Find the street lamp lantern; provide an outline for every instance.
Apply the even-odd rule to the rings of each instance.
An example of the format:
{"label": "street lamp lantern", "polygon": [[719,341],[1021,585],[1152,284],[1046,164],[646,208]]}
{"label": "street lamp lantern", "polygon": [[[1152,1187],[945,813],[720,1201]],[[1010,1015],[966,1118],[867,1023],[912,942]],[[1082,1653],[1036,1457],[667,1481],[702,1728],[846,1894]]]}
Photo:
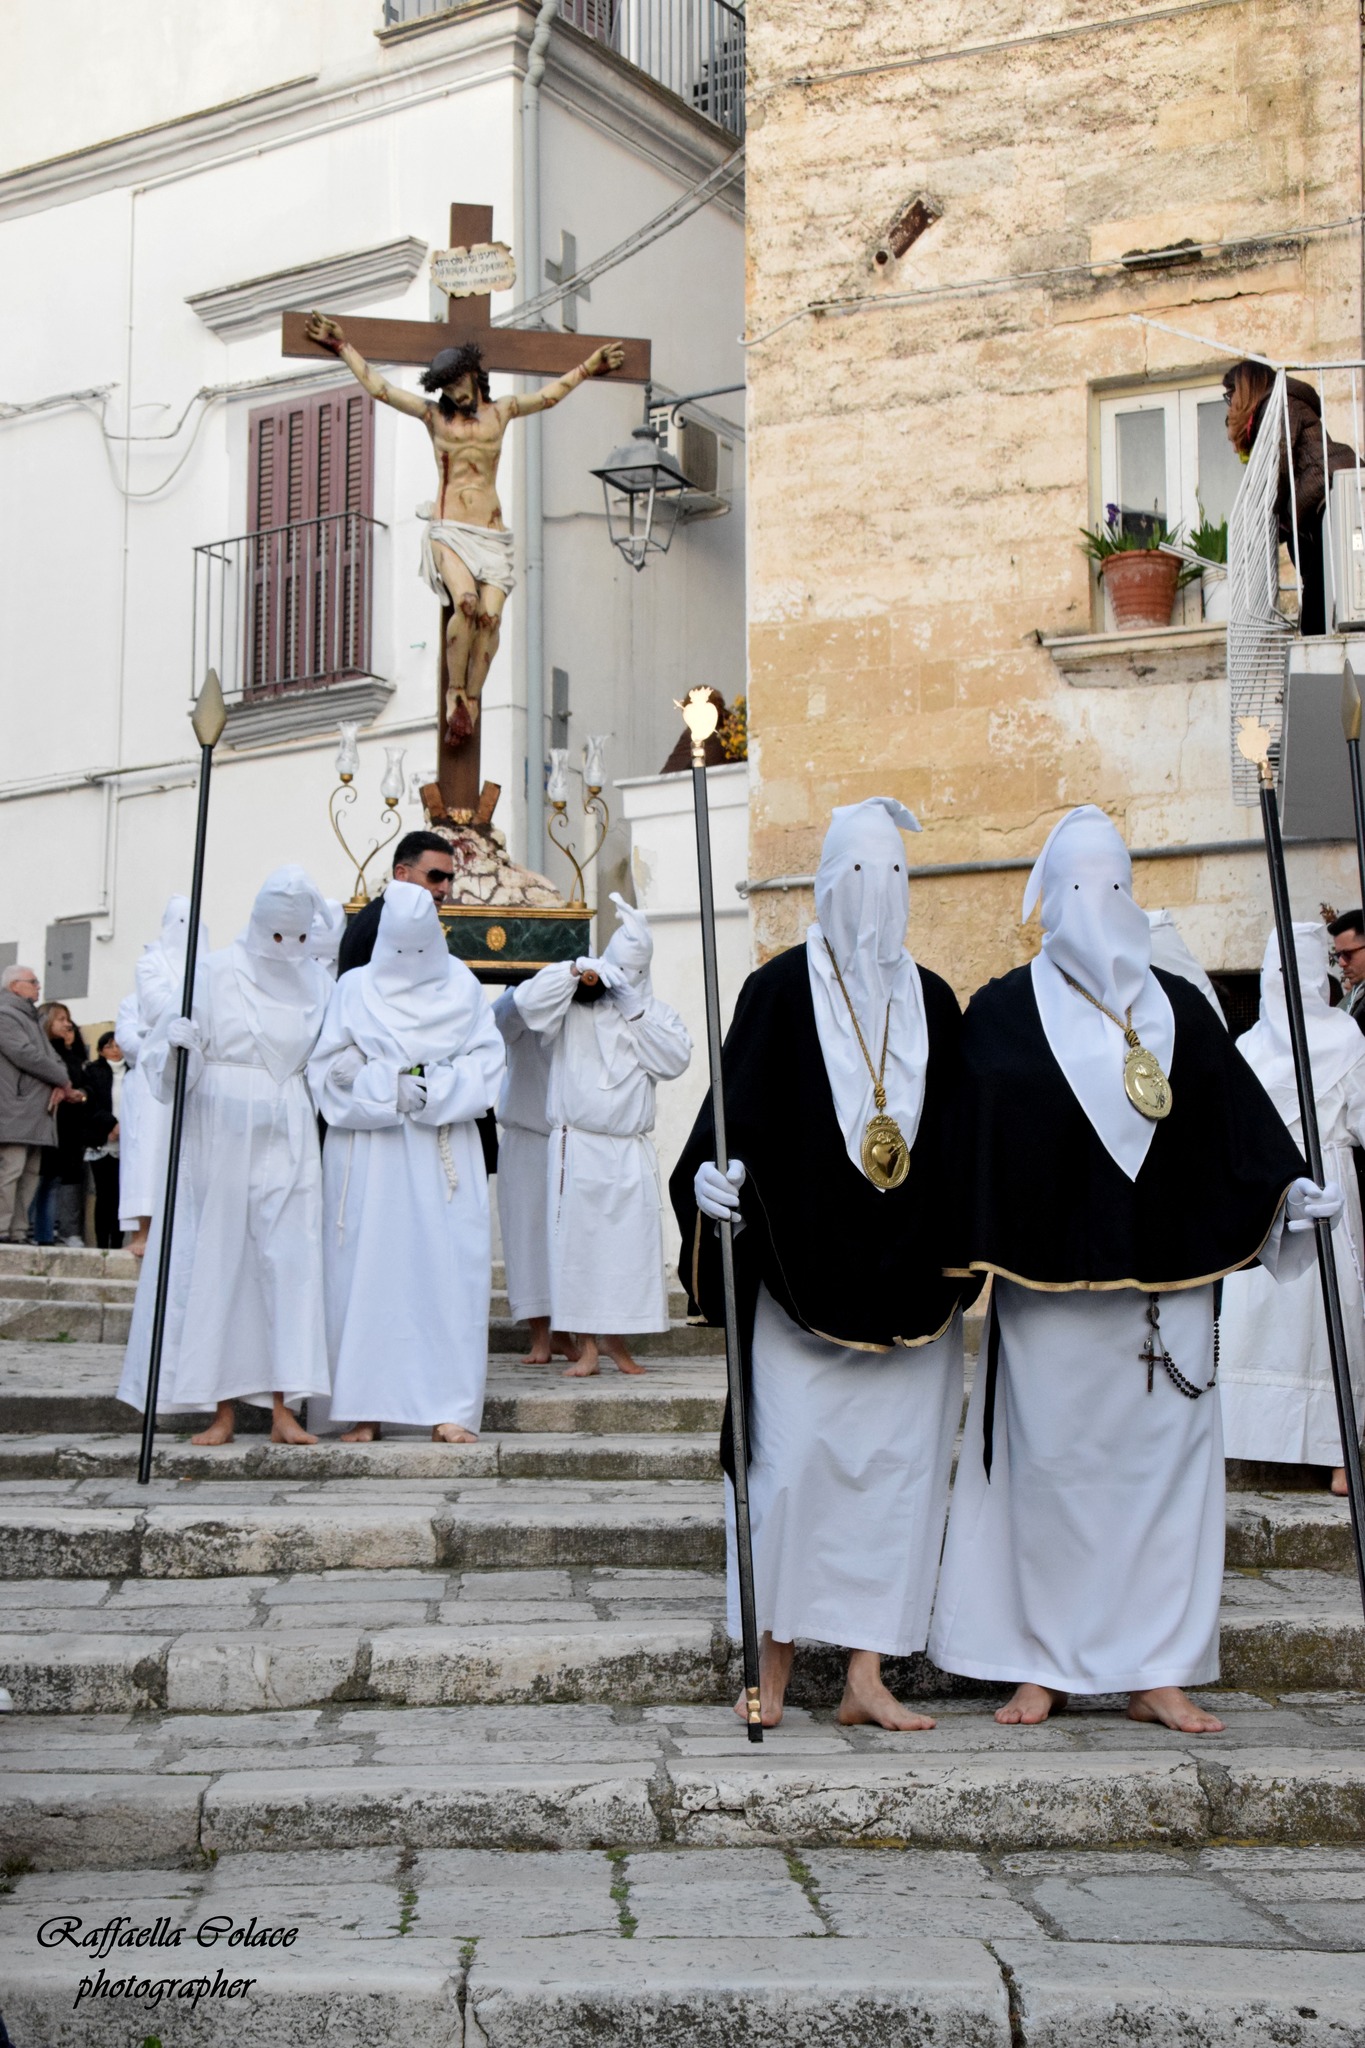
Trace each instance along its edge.
{"label": "street lamp lantern", "polygon": [[590,472],[602,482],[610,537],[627,562],[639,572],[650,554],[667,552],[676,527],[687,480],[674,456],[661,445],[653,428],[645,424],[633,430],[631,442],[615,450],[603,467]]}

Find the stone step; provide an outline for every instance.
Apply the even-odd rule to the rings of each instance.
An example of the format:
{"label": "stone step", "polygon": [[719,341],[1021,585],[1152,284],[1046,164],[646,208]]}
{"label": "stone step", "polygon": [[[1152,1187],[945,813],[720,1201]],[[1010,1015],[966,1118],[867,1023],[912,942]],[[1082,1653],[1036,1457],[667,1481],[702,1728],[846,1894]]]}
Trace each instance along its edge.
{"label": "stone step", "polygon": [[124,1718],[6,1716],[0,1723],[0,1826],[10,1870],[137,1870],[250,1853],[264,1877],[277,1857],[308,1850],[559,1849],[927,1848],[973,1850],[988,1842],[995,1856],[1050,1849],[1202,1848],[1217,1844],[1359,1843],[1365,1836],[1365,1760],[1358,1737],[1365,1703],[1360,1695],[1302,1700],[1218,1696],[1227,1732],[1199,1739],[1136,1725],[1101,1704],[1034,1729],[999,1728],[985,1699],[938,1701],[936,1729],[910,1736],[839,1727],[793,1708],[762,1745],[749,1745],[729,1706],[657,1705],[625,1719],[606,1705],[400,1709],[355,1705],[243,1717],[146,1713]]}
{"label": "stone step", "polygon": [[[702,1433],[665,1432],[601,1435],[564,1432],[483,1433],[477,1445],[458,1448],[461,1476],[576,1480],[659,1479],[720,1480],[717,1432]],[[125,1433],[117,1436],[0,1436],[0,1480],[54,1478],[95,1479],[136,1477],[141,1438]],[[152,1473],[158,1479],[240,1481],[299,1479],[298,1451],[253,1433],[222,1447],[196,1447],[187,1438],[165,1434],[156,1438]],[[309,1454],[309,1475],[317,1479],[409,1480],[442,1481],[452,1477],[452,1447],[432,1444],[426,1431],[370,1444],[345,1444],[335,1435],[324,1436]],[[1316,1556],[1275,1562],[1320,1562]]]}
{"label": "stone step", "polygon": [[[58,1472],[0,1480],[0,1550],[7,1578],[194,1577],[291,1570],[611,1565],[687,1568],[720,1564],[724,1555],[723,1500],[703,1444],[692,1439],[683,1470],[669,1469],[669,1459],[689,1438],[582,1434],[565,1455],[569,1432],[492,1434],[473,1445],[433,1446],[428,1440],[353,1447],[325,1439],[315,1447],[278,1446],[256,1436],[214,1450],[162,1439],[158,1475],[144,1488],[132,1478],[135,1440],[124,1438],[109,1466],[90,1468],[80,1440],[40,1454]],[[1317,1569],[1333,1575],[1351,1568],[1347,1504],[1332,1495],[1229,1495],[1226,1562],[1240,1570]],[[635,1469],[613,1473],[614,1460]]]}
{"label": "stone step", "polygon": [[[115,1713],[153,1709],[234,1713],[362,1700],[398,1706],[598,1701],[624,1706],[733,1698],[740,1681],[738,1651],[726,1635],[723,1581],[718,1571],[631,1564],[510,1568],[490,1553],[461,1565],[441,1557],[415,1558],[405,1569],[281,1567],[262,1543],[254,1571],[215,1577],[124,1576],[0,1581],[0,1680],[24,1712]],[[1365,1627],[1349,1575],[1287,1570],[1225,1575],[1221,1649],[1223,1685],[1253,1691],[1365,1688]],[[832,1646],[810,1644],[799,1654],[789,1697],[798,1705],[832,1709],[843,1690],[843,1656]],[[923,1656],[886,1659],[887,1682],[904,1697],[981,1690],[979,1683],[947,1678]]]}
{"label": "stone step", "polygon": [[[867,2043],[876,2048],[1119,2048],[1120,2042],[1207,2048],[1346,2048],[1359,2041],[1365,1962],[1342,1930],[1359,1894],[1362,1852],[1264,1847],[1134,1853],[1038,1850],[1001,1857],[937,1850],[631,1847],[551,1852],[437,1848],[223,1854],[209,1867],[20,1874],[0,1908],[0,1963],[15,2043],[71,2041],[121,2048],[150,2024],[182,2043],[180,2024],[108,1995],[129,1974],[207,1979],[190,2030],[205,2048],[262,2048],[322,2040],[378,2048],[596,2048],[713,2048],[751,2041],[765,2048],[807,2048],[812,2041]],[[79,1921],[76,1936],[109,1926],[158,1931],[163,1946],[115,1949],[102,1961],[39,1930],[61,1913]]]}
{"label": "stone step", "polygon": [[[695,1349],[652,1361],[643,1377],[622,1376],[609,1366],[591,1380],[565,1380],[560,1361],[549,1367],[523,1366],[518,1356],[505,1353],[491,1356],[483,1425],[490,1432],[621,1434],[718,1432],[724,1405],[725,1367],[722,1355],[698,1356]],[[132,1412],[115,1398],[124,1356],[120,1347],[90,1343],[0,1342],[0,1432],[50,1435],[126,1434],[134,1422]],[[185,1436],[206,1426],[209,1416],[163,1416],[159,1425],[169,1434]],[[238,1406],[238,1434],[268,1433],[269,1412]],[[687,1331],[689,1340],[712,1335],[705,1331]]]}
{"label": "stone step", "polygon": [[105,1251],[98,1248],[0,1244],[0,1295],[11,1292],[8,1282],[13,1278],[40,1276],[59,1276],[66,1279],[104,1279],[136,1283],[142,1262],[123,1249]]}

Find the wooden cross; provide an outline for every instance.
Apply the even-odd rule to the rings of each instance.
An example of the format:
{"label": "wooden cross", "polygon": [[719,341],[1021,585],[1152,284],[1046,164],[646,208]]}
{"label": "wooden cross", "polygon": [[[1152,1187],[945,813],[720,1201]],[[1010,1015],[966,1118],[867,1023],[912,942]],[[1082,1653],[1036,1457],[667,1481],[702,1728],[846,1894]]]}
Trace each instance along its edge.
{"label": "wooden cross", "polygon": [[[552,284],[561,285],[577,274],[578,265],[576,239],[568,230],[561,230],[561,252],[558,260],[546,259],[544,263],[545,276]],[[586,284],[564,294],[560,304],[561,327],[567,332],[576,332],[578,327],[578,302],[591,300],[591,288]]]}
{"label": "wooden cross", "polygon": [[[368,362],[427,366],[439,351],[475,341],[489,371],[548,376],[563,375],[604,344],[621,339],[625,352],[624,364],[602,381],[646,384],[651,376],[650,340],[492,326],[489,295],[449,300],[447,320],[430,322],[333,315],[343,322],[347,338]],[[445,742],[445,631],[449,607],[443,607],[439,640],[437,712],[438,782],[447,811],[472,813],[486,822],[492,806],[481,801],[481,715],[471,739],[460,749],[450,749]],[[493,207],[456,203],[450,210],[450,247],[464,247],[493,240]],[[281,345],[285,357],[331,357],[327,349],[308,340],[303,330],[310,309],[283,313]],[[528,736],[532,762],[531,801],[538,799],[538,735]]]}

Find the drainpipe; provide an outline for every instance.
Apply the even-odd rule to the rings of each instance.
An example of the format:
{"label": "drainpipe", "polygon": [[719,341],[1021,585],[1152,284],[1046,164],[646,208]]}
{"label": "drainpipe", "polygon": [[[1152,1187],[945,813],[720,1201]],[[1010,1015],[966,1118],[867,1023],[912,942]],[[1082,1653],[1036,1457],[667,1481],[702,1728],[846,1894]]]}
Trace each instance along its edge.
{"label": "drainpipe", "polygon": [[[544,505],[543,415],[534,415],[522,422],[524,458],[525,609],[527,806],[526,865],[539,872],[545,861],[543,766],[545,750]],[[560,10],[560,0],[541,0],[531,44],[521,100],[523,297],[534,297],[542,286],[542,260],[540,142],[540,95],[552,25]]]}

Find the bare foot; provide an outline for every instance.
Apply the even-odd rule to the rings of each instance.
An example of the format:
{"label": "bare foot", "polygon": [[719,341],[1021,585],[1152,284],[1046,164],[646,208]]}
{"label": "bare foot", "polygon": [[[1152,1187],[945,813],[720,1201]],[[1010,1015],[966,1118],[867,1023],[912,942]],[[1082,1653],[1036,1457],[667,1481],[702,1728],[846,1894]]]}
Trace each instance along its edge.
{"label": "bare foot", "polygon": [[432,1441],[438,1443],[474,1443],[478,1441],[477,1435],[454,1423],[442,1423],[434,1426],[432,1430]]}
{"label": "bare foot", "polygon": [[646,1369],[633,1358],[624,1337],[606,1334],[602,1339],[602,1348],[615,1365],[620,1373],[633,1376],[643,1375]]}
{"label": "bare foot", "polygon": [[367,1443],[381,1440],[382,1433],[380,1423],[358,1423],[351,1429],[343,1433],[338,1440],[344,1443]]}
{"label": "bare foot", "polygon": [[204,1431],[191,1437],[191,1443],[200,1446],[217,1446],[233,1442],[235,1422],[235,1407],[232,1401],[218,1402],[213,1423]]}
{"label": "bare foot", "polygon": [[[760,1643],[760,1704],[762,1725],[766,1728],[777,1727],[783,1718],[785,1694],[790,1675],[794,1653],[794,1642],[775,1643],[769,1632],[765,1631]],[[747,1701],[742,1691],[733,1711],[747,1725]]]}
{"label": "bare foot", "polygon": [[596,1376],[600,1370],[598,1345],[594,1336],[584,1338],[577,1361],[568,1368],[562,1376],[567,1377],[583,1378]]}
{"label": "bare foot", "polygon": [[569,1331],[552,1330],[550,1334],[551,1347],[554,1354],[574,1363],[578,1362],[582,1354],[581,1349],[575,1337]]}
{"label": "bare foot", "polygon": [[1128,1717],[1140,1722],[1158,1723],[1178,1732],[1193,1733],[1222,1732],[1225,1726],[1217,1717],[1194,1704],[1181,1689],[1171,1686],[1133,1692],[1127,1710]]}
{"label": "bare foot", "polygon": [[1347,1473],[1344,1465],[1333,1469],[1330,1485],[1331,1494],[1344,1498],[1348,1493]]}
{"label": "bare foot", "polygon": [[145,1256],[150,1227],[150,1219],[139,1219],[138,1229],[129,1240],[126,1249],[135,1257],[140,1259]]}
{"label": "bare foot", "polygon": [[1038,1725],[1044,1722],[1052,1712],[1064,1709],[1068,1698],[1068,1693],[1025,1682],[1019,1685],[1010,1700],[997,1710],[994,1718],[1002,1725]]}
{"label": "bare foot", "polygon": [[273,1397],[273,1407],[271,1437],[272,1442],[304,1446],[316,1445],[318,1438],[306,1431],[293,1413],[286,1405],[282,1395],[276,1393]]}
{"label": "bare foot", "polygon": [[535,1365],[547,1365],[553,1356],[549,1316],[536,1316],[528,1319],[531,1335],[531,1349],[522,1358],[520,1362]]}
{"label": "bare foot", "polygon": [[854,1650],[850,1655],[844,1695],[835,1715],[836,1721],[843,1725],[873,1724],[890,1730],[906,1732],[928,1730],[935,1726],[933,1719],[915,1713],[894,1699],[881,1678],[881,1658],[879,1653]]}

